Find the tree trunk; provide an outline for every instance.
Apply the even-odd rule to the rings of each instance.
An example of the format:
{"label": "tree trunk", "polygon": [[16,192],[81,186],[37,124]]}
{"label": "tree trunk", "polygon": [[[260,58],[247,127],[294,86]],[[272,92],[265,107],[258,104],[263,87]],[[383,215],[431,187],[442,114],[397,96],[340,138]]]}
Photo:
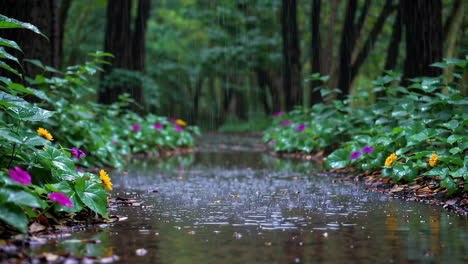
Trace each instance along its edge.
{"label": "tree trunk", "polygon": [[441,61],[442,57],[443,38],[442,15],[442,7],[441,0],[402,0],[403,23],[405,28],[406,44],[406,58],[404,66],[404,84],[408,84],[407,78],[423,76],[439,76],[442,72],[440,68],[428,66],[435,62]]}
{"label": "tree trunk", "polygon": [[256,73],[256,78],[258,85],[260,93],[260,95],[263,107],[265,113],[271,113],[271,108],[269,104],[268,97],[268,91],[271,90],[271,82],[269,79],[268,73],[263,69],[261,67],[257,67],[255,71]]}
{"label": "tree trunk", "polygon": [[[311,29],[312,34],[311,41],[311,74],[318,73],[322,74],[321,65],[321,55],[322,51],[321,48],[320,25],[321,4],[321,0],[313,0],[312,5],[311,23],[312,31]],[[310,88],[311,88],[310,93],[310,105],[313,105],[322,102],[322,98],[319,90],[313,90],[320,85],[321,85],[321,81],[311,81]]]}
{"label": "tree trunk", "polygon": [[302,105],[303,96],[302,98],[301,72],[300,53],[297,20],[297,0],[282,0],[281,17],[282,30],[283,48],[283,89],[285,93],[286,105],[286,109],[289,110],[293,109],[294,105]]}
{"label": "tree trunk", "polygon": [[[128,69],[131,65],[131,54],[130,21],[131,17],[130,13],[131,9],[131,0],[120,0],[118,1],[109,1],[107,7],[107,20],[105,34],[105,52],[109,52],[115,55],[115,57],[109,61],[113,64],[111,65],[103,65],[104,70],[103,80],[112,73],[113,69]],[[117,86],[112,87],[104,81],[100,91],[99,98],[99,103],[109,104],[118,101],[118,96],[126,92],[130,92],[128,85],[122,83]]]}
{"label": "tree trunk", "polygon": [[349,0],[347,5],[341,40],[340,48],[339,75],[338,81],[338,85],[342,93],[339,95],[339,99],[344,99],[349,93],[351,77],[351,58],[355,43],[356,36],[354,21],[356,13],[357,7],[357,0]]}
{"label": "tree trunk", "polygon": [[58,67],[61,68],[64,66],[63,48],[64,40],[64,35],[67,17],[68,17],[68,12],[70,8],[72,1],[73,0],[62,0],[59,7],[58,8],[58,24],[57,22],[58,31],[57,29],[58,35],[58,51],[57,49],[58,57],[60,58]]}
{"label": "tree trunk", "polygon": [[[132,70],[137,71],[143,73],[145,72],[145,38],[147,26],[147,22],[149,18],[150,12],[150,0],[139,0],[138,5],[137,15],[135,19],[134,30],[132,36],[132,60]],[[144,106],[143,85],[140,81],[132,86],[132,96],[140,105]]]}
{"label": "tree trunk", "polygon": [[[29,30],[23,29],[4,29],[0,31],[0,36],[4,38],[16,41],[22,49],[24,53],[12,50],[8,50],[11,54],[15,56],[22,62],[23,59],[34,59],[39,60],[45,65],[58,68],[59,63],[57,23],[57,12],[54,0],[3,0],[0,6],[0,13],[8,17],[33,24],[45,35],[50,39],[47,39]],[[23,68],[11,63],[9,65],[28,76],[33,77],[38,74],[43,73],[41,69],[29,63],[22,63]],[[2,75],[18,80],[17,77],[11,75],[2,70]]]}
{"label": "tree trunk", "polygon": [[336,75],[331,73],[336,72],[335,67],[336,67],[335,58],[335,51],[334,49],[335,45],[336,19],[338,16],[339,4],[339,0],[331,0],[330,7],[329,21],[329,25],[325,31],[326,36],[327,35],[325,44],[322,48],[323,54],[326,54],[326,56],[321,56],[321,70],[323,75],[328,75],[329,79],[327,83],[329,89],[333,89],[337,83],[337,79]]}
{"label": "tree trunk", "polygon": [[399,53],[399,46],[401,41],[402,31],[402,13],[401,8],[398,8],[397,13],[393,27],[390,42],[388,46],[387,53],[386,62],[385,60],[384,70],[395,70]]}
{"label": "tree trunk", "polygon": [[386,0],[383,8],[378,17],[376,22],[370,32],[369,35],[362,48],[359,52],[352,66],[351,70],[350,83],[352,83],[357,75],[361,66],[362,66],[366,58],[367,58],[383,28],[385,22],[395,9],[395,6],[392,5],[393,0]]}

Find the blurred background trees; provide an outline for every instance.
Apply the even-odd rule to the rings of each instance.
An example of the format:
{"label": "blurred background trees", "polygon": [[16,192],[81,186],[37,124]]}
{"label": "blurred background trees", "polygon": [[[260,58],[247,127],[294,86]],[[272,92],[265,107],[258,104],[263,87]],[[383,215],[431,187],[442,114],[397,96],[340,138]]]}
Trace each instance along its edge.
{"label": "blurred background trees", "polygon": [[[255,126],[273,112],[292,109],[296,105],[309,106],[323,101],[319,91],[315,87],[325,85],[331,89],[339,88],[339,99],[352,94],[351,103],[371,102],[378,94],[369,94],[374,79],[383,74],[384,69],[401,73],[405,78],[426,75],[432,76],[442,74],[439,70],[428,65],[448,57],[456,58],[468,54],[466,3],[462,0],[387,0],[383,1],[361,0],[313,0],[307,1],[285,0],[128,0],[111,1],[100,0],[5,0],[0,7],[0,13],[37,25],[49,37],[48,41],[38,36],[28,36],[26,31],[18,31],[8,38],[17,40],[23,48],[24,58],[39,59],[45,64],[58,68],[83,62],[87,53],[98,50],[113,53],[112,65],[107,66],[101,80],[99,101],[109,103],[118,100],[120,94],[126,92],[143,107],[138,110],[171,116],[176,116],[210,129],[232,122],[254,120]],[[329,76],[328,82],[310,77],[313,73]],[[27,65],[22,71],[34,72],[34,65]]]}

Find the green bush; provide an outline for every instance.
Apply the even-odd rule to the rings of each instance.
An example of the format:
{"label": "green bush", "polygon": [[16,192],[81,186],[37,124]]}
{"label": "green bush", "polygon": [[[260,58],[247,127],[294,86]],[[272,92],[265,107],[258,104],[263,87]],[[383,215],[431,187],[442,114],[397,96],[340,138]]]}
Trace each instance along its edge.
{"label": "green bush", "polygon": [[[92,76],[101,70],[100,64],[107,63],[104,59],[112,54],[98,52],[90,54],[93,59],[83,65],[72,66],[61,72],[34,60],[26,60],[42,69],[43,73],[31,78],[22,76],[6,62],[19,63],[17,59],[6,51],[7,48],[21,50],[19,46],[13,41],[0,38],[0,66],[18,77],[27,86],[0,75],[0,220],[15,227],[22,232],[26,232],[29,218],[39,217],[50,211],[70,213],[84,211],[92,211],[108,219],[106,190],[112,190],[111,177],[102,168],[98,175],[80,170],[85,168],[92,169],[107,167],[123,168],[125,161],[123,157],[139,152],[156,152],[160,149],[193,146],[194,142],[191,133],[199,133],[196,127],[185,127],[185,122],[152,115],[143,117],[127,110],[131,100],[123,94],[120,101],[109,106],[97,104],[88,99],[95,97],[96,81]],[[0,28],[25,28],[41,34],[35,26],[0,15]]]}
{"label": "green bush", "polygon": [[[448,76],[415,78],[410,80],[411,84],[407,87],[391,85],[400,81],[398,74],[390,73],[374,81],[376,91],[386,90],[386,96],[378,99],[375,104],[355,107],[348,106],[348,101],[335,101],[327,105],[322,104],[314,105],[311,109],[299,108],[276,118],[273,125],[266,132],[264,138],[276,151],[295,151],[314,152],[335,150],[326,158],[326,168],[336,168],[355,167],[365,171],[383,169],[382,177],[391,177],[396,182],[402,181],[409,182],[421,176],[433,177],[435,183],[447,188],[450,194],[468,188],[468,175],[467,171],[468,161],[466,154],[468,143],[466,129],[468,122],[467,100],[460,92],[467,88],[462,75],[468,71],[468,56],[465,60],[445,59],[445,63],[436,63],[432,66],[445,68],[452,65],[456,66],[455,72]],[[454,82],[447,82],[448,77],[453,77]],[[393,153],[393,158],[387,158]]]}

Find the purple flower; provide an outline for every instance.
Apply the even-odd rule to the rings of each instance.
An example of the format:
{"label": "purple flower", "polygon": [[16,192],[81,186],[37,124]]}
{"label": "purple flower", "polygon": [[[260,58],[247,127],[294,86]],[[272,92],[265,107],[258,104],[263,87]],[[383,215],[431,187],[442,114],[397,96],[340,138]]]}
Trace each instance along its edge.
{"label": "purple flower", "polygon": [[52,201],[55,201],[59,203],[60,205],[69,207],[70,208],[74,207],[72,202],[65,194],[61,193],[54,192],[49,195],[49,199]]}
{"label": "purple flower", "polygon": [[81,150],[76,148],[72,148],[71,151],[72,155],[79,160],[82,158],[80,157],[83,157],[88,156]]}
{"label": "purple flower", "polygon": [[158,130],[159,130],[163,129],[163,125],[159,124],[154,124],[153,127]]}
{"label": "purple flower", "polygon": [[119,143],[115,141],[112,141],[112,145],[113,144],[117,146],[119,145]]}
{"label": "purple flower", "polygon": [[363,152],[367,152],[370,153],[374,151],[374,148],[367,146],[362,149]]}
{"label": "purple flower", "polygon": [[174,129],[180,132],[182,132],[184,129],[181,127],[177,125],[174,125]]}
{"label": "purple flower", "polygon": [[277,142],[277,140],[273,139],[268,142],[273,144]]}
{"label": "purple flower", "polygon": [[132,125],[132,130],[139,131],[141,130],[141,126],[139,125]]}
{"label": "purple flower", "polygon": [[172,118],[171,118],[166,119],[170,122],[175,123],[177,120],[178,119]]}
{"label": "purple flower", "polygon": [[80,169],[76,169],[76,171],[82,173],[80,172],[84,172],[84,171]]}
{"label": "purple flower", "polygon": [[25,171],[19,167],[14,167],[13,170],[10,170],[8,171],[11,178],[13,180],[22,184],[31,184],[31,177],[28,172]]}
{"label": "purple flower", "polygon": [[287,120],[285,121],[284,121],[278,124],[278,126],[285,126],[293,124],[291,123],[293,122]]}
{"label": "purple flower", "polygon": [[302,131],[306,129],[307,127],[307,126],[303,124],[304,125],[298,125],[300,126],[296,127],[296,131]]}
{"label": "purple flower", "polygon": [[275,117],[279,117],[285,114],[283,113],[285,112],[279,112],[275,113],[271,116]]}
{"label": "purple flower", "polygon": [[361,156],[362,153],[359,151],[353,153],[348,157],[351,159],[355,159]]}

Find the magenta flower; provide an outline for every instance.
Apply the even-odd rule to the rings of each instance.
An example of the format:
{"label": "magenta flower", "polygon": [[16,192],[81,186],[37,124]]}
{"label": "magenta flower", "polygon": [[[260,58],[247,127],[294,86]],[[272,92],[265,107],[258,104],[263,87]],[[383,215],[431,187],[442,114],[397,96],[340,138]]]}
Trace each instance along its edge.
{"label": "magenta flower", "polygon": [[49,199],[52,201],[55,201],[59,203],[60,205],[69,207],[70,208],[74,207],[72,202],[65,194],[61,193],[54,192],[49,195]]}
{"label": "magenta flower", "polygon": [[32,184],[31,182],[31,178],[30,174],[19,167],[14,167],[13,170],[10,170],[8,171],[11,178],[13,180],[22,184]]}
{"label": "magenta flower", "polygon": [[177,125],[174,125],[174,129],[180,132],[182,132],[184,129],[181,127]]}
{"label": "magenta flower", "polygon": [[113,144],[117,146],[119,145],[119,143],[115,141],[112,141],[112,145]]}
{"label": "magenta flower", "polygon": [[163,129],[163,125],[159,124],[155,124],[153,125],[154,129],[160,130]]}
{"label": "magenta flower", "polygon": [[79,160],[82,158],[80,157],[86,157],[87,155],[81,150],[76,148],[72,148],[70,149],[73,156]]}
{"label": "magenta flower", "polygon": [[374,148],[366,146],[367,147],[365,147],[361,150],[364,152],[372,153],[374,150]]}
{"label": "magenta flower", "polygon": [[351,159],[355,159],[361,156],[362,153],[358,151],[359,152],[355,152],[353,153],[348,157]]}
{"label": "magenta flower", "polygon": [[82,173],[80,172],[84,172],[84,171],[80,169],[76,169],[76,171]]}
{"label": "magenta flower", "polygon": [[141,126],[139,125],[132,125],[132,130],[139,131],[141,130]]}
{"label": "magenta flower", "polygon": [[302,131],[306,129],[307,127],[307,126],[303,124],[304,125],[298,125],[300,126],[296,127],[296,131]]}
{"label": "magenta flower", "polygon": [[273,139],[268,142],[273,144],[277,142],[277,140]]}
{"label": "magenta flower", "polygon": [[284,121],[277,125],[280,126],[285,126],[293,124],[291,123],[293,122],[287,120],[285,121]]}
{"label": "magenta flower", "polygon": [[172,118],[171,118],[166,119],[170,122],[175,123],[177,120],[178,119]]}
{"label": "magenta flower", "polygon": [[279,117],[285,114],[283,113],[285,112],[279,112],[275,113],[271,116],[275,117]]}

